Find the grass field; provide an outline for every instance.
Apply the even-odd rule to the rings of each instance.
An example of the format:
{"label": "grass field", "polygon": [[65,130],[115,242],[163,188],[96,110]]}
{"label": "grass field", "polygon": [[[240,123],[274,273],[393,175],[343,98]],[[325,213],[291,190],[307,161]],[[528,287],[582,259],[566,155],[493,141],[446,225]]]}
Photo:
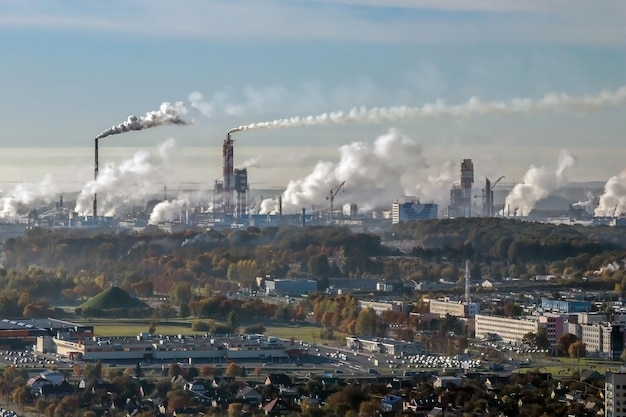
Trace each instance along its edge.
{"label": "grass field", "polygon": [[340,344],[344,346],[346,334],[339,332],[334,332],[334,340],[323,340],[319,338],[320,327],[305,325],[298,325],[296,328],[294,325],[276,326],[270,326],[266,325],[266,330],[265,334],[269,336],[274,336],[287,339],[292,338],[310,343],[315,343],[319,344],[326,343],[330,345]]}
{"label": "grass field", "polygon": [[[127,319],[120,319],[116,320],[110,319],[95,319],[91,320],[80,321],[81,324],[89,324],[94,326],[94,335],[98,337],[112,337],[135,336],[148,331],[150,324],[150,320],[146,319],[139,320]],[[190,322],[175,320],[169,320],[171,321],[158,323],[156,327],[156,334],[173,335],[183,334],[186,335],[191,335],[199,332],[192,331]]]}

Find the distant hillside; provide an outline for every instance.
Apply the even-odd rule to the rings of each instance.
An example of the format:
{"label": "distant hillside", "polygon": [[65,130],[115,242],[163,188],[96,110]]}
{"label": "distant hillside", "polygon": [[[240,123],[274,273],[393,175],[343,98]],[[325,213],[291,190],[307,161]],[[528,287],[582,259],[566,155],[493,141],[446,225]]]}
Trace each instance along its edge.
{"label": "distant hillside", "polygon": [[112,287],[91,298],[81,305],[80,308],[84,310],[88,308],[100,310],[127,309],[125,310],[134,309],[139,309],[150,308],[147,304],[140,300],[130,295],[125,291],[118,287]]}

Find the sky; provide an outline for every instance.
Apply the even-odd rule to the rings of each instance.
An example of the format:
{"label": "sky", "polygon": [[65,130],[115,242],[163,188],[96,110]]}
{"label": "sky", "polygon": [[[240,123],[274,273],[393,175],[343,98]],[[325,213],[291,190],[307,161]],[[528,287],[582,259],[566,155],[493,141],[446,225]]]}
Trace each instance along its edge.
{"label": "sky", "polygon": [[[23,181],[40,181],[47,175],[78,190],[93,176],[92,138],[108,127],[158,109],[162,102],[186,102],[191,126],[165,126],[107,137],[100,142],[101,163],[119,163],[141,149],[153,149],[173,137],[178,151],[168,182],[211,184],[221,173],[220,147],[227,130],[237,126],[295,116],[314,115],[356,107],[421,106],[441,100],[451,105],[464,103],[474,96],[486,101],[508,101],[518,98],[539,99],[549,93],[565,93],[571,96],[592,95],[626,86],[626,3],[622,0],[471,0],[112,0],[91,3],[80,0],[0,0],[0,185],[0,190]],[[508,181],[521,180],[531,165],[546,166],[555,171],[560,152],[565,148],[576,161],[567,173],[571,181],[605,181],[625,169],[626,151],[622,145],[625,108],[609,106],[589,114],[573,111],[544,112],[349,124],[240,132],[235,135],[235,163],[248,166],[251,187],[284,188],[289,181],[308,177],[320,161],[339,164],[341,147],[357,142],[372,144],[392,129],[420,144],[422,163],[437,173],[448,162],[455,173],[462,158],[473,158],[477,178],[506,176]],[[190,96],[196,98],[197,109],[191,105]]]}

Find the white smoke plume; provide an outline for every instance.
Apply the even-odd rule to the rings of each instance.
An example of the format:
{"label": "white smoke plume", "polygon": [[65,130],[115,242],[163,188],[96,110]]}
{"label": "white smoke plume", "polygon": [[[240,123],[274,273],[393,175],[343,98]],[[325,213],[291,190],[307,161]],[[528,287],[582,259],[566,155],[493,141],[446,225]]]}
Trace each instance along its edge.
{"label": "white smoke plume", "polygon": [[565,171],[574,165],[575,159],[566,150],[562,150],[559,155],[557,167],[556,171],[551,171],[545,167],[541,167],[531,166],[524,176],[523,182],[516,185],[506,198],[505,203],[505,208],[507,214],[509,212],[521,216],[527,216],[534,207],[537,201],[548,196],[549,194],[567,181]]}
{"label": "white smoke plume", "polygon": [[580,208],[584,210],[585,212],[590,213],[590,214],[594,212],[594,207],[598,204],[599,200],[597,196],[590,192],[587,192],[586,196],[588,200],[582,201],[580,201],[572,204],[572,207]]}
{"label": "white smoke plume", "polygon": [[188,112],[185,104],[181,102],[177,102],[173,105],[167,102],[161,104],[159,110],[146,113],[144,117],[138,117],[133,115],[129,116],[127,120],[100,133],[95,139],[100,139],[112,135],[119,134],[135,130],[141,130],[163,125],[184,125],[193,124],[194,120],[186,120],[182,117]]}
{"label": "white smoke plume", "polygon": [[608,179],[604,187],[604,192],[600,197],[598,207],[595,208],[595,215],[609,217],[626,215],[626,169],[619,174]]}
{"label": "white smoke plume", "polygon": [[490,102],[483,102],[475,96],[462,105],[446,105],[443,101],[439,101],[419,107],[408,107],[404,106],[384,108],[354,108],[347,112],[334,112],[302,117],[294,117],[244,125],[231,129],[229,133],[252,130],[355,123],[373,123],[392,122],[405,119],[448,118],[469,117],[475,115],[524,113],[535,111],[548,111],[571,110],[582,112],[591,112],[610,106],[620,106],[626,104],[626,85],[615,90],[589,96],[570,96],[564,93],[551,93],[538,100],[527,98],[517,98],[507,102],[494,101]]}
{"label": "white smoke plume", "polygon": [[144,150],[137,151],[131,158],[122,162],[118,165],[111,163],[101,169],[97,179],[89,182],[83,187],[76,201],[75,211],[82,215],[92,214],[93,208],[93,194],[98,193],[99,211],[108,216],[115,215],[117,209],[125,205],[143,204],[147,198],[159,193],[168,175],[168,160],[175,147],[175,140],[171,138],[159,145],[155,153]]}
{"label": "white smoke plume", "polygon": [[148,223],[152,225],[155,225],[161,222],[171,221],[177,219],[181,216],[181,211],[190,206],[190,202],[185,198],[179,198],[169,201],[163,201],[157,204],[153,209],[150,215]]}
{"label": "white smoke plume", "polygon": [[[363,142],[355,142],[339,147],[339,159],[337,163],[326,161],[319,161],[311,173],[304,178],[290,181],[282,196],[284,213],[292,213],[303,208],[321,204],[326,209],[330,206],[326,199],[333,188],[343,181],[346,181],[344,188],[337,196],[334,207],[340,209],[344,203],[357,203],[360,209],[367,210],[390,207],[392,201],[404,195],[417,195],[422,201],[429,200],[442,201],[453,181],[452,164],[448,163],[433,173],[422,153],[422,149],[416,142],[392,129],[386,134],[379,137],[371,144]],[[261,202],[261,213],[276,212],[279,204],[272,199]]]}
{"label": "white smoke plume", "polygon": [[19,216],[27,214],[35,203],[47,204],[55,200],[61,191],[50,175],[46,175],[40,183],[24,183],[16,185],[12,190],[0,193],[0,219],[15,221]]}

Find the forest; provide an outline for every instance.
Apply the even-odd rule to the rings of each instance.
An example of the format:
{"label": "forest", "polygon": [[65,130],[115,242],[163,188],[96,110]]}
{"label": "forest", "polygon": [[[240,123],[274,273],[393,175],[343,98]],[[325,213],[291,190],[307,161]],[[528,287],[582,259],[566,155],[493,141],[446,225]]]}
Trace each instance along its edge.
{"label": "forest", "polygon": [[[195,295],[204,297],[243,288],[256,288],[256,277],[295,278],[312,278],[318,280],[320,290],[326,289],[329,278],[340,277],[356,278],[369,277],[384,280],[437,281],[441,279],[456,281],[462,278],[465,260],[471,260],[473,280],[488,278],[496,280],[506,276],[529,279],[539,274],[551,274],[561,280],[559,285],[584,287],[589,284],[586,278],[594,277],[594,288],[617,289],[626,288],[624,265],[626,237],[620,228],[554,225],[513,220],[477,218],[423,221],[394,225],[392,229],[381,234],[351,231],[348,227],[282,227],[166,234],[155,228],[142,233],[88,234],[80,230],[28,229],[22,237],[7,239],[3,245],[4,264],[0,271],[0,315],[11,316],[22,314],[28,305],[29,316],[50,312],[50,299],[72,304],[117,285],[132,294],[147,297],[156,294],[172,294],[183,285],[194,289]],[[192,305],[194,311],[208,311],[213,307],[198,304],[201,297]],[[399,250],[397,242],[408,243],[409,250]]]}

